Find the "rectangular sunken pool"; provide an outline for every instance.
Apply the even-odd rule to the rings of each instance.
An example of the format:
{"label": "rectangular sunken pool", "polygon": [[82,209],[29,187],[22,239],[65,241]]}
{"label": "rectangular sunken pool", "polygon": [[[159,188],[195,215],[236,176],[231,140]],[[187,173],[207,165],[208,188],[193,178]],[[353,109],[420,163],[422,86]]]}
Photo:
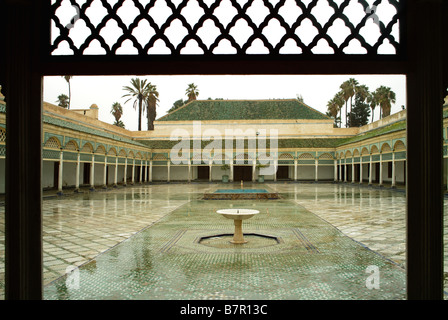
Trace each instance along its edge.
{"label": "rectangular sunken pool", "polygon": [[244,193],[267,193],[269,192],[265,189],[218,189],[213,193],[239,193],[237,194]]}
{"label": "rectangular sunken pool", "polygon": [[269,192],[265,189],[217,189],[214,193],[205,193],[203,197],[204,200],[236,200],[257,199],[280,199],[278,193],[273,193]]}

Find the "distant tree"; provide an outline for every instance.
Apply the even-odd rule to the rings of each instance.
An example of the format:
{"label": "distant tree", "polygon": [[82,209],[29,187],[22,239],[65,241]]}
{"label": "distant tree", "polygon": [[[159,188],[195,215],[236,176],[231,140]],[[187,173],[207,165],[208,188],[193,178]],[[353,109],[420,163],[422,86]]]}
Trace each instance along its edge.
{"label": "distant tree", "polygon": [[58,97],[58,100],[56,101],[60,107],[67,108],[68,110],[69,104],[69,98],[68,96],[64,94],[60,94]]}
{"label": "distant tree", "polygon": [[123,90],[129,92],[122,97],[130,97],[125,103],[133,99],[134,99],[133,107],[136,109],[138,105],[138,131],[141,131],[141,120],[143,111],[143,105],[146,101],[147,95],[146,97],[147,92],[146,85],[147,87],[146,79],[142,80],[138,78],[132,78],[131,81],[131,86],[123,86]]}
{"label": "distant tree", "polygon": [[197,86],[193,83],[191,83],[190,85],[189,83],[187,90],[186,89],[186,94],[188,98],[187,102],[189,102],[197,99],[198,94],[199,96],[199,91]]}
{"label": "distant tree", "polygon": [[372,111],[372,115],[371,122],[373,122],[374,118],[374,111],[377,105],[378,107],[379,103],[379,97],[378,92],[376,89],[375,91],[370,93],[367,98],[366,100],[370,107]]}
{"label": "distant tree", "polygon": [[356,87],[358,86],[358,82],[355,78],[350,78],[350,79],[342,83],[340,87],[343,93],[346,106],[346,111],[345,109],[346,117],[346,127],[348,127],[348,111],[347,109],[348,101],[350,98],[350,111],[351,113],[352,103],[352,99],[356,92]]}
{"label": "distant tree", "polygon": [[183,106],[184,104],[185,106],[186,101],[182,100],[184,99],[180,99],[174,102],[172,107],[168,110],[168,113],[170,113],[179,108]]}
{"label": "distant tree", "polygon": [[123,122],[121,121],[123,120],[119,120],[119,121],[114,123],[114,125],[119,126],[117,127],[125,128],[125,126]]}
{"label": "distant tree", "polygon": [[114,116],[115,120],[114,125],[118,126],[119,127],[125,128],[124,124],[120,119],[123,113],[123,110],[121,104],[117,102],[115,102],[112,106],[111,110],[111,114]]}
{"label": "distant tree", "polygon": [[69,93],[68,100],[68,104],[67,108],[70,109],[71,95],[71,88],[70,81],[72,78],[72,76],[70,75],[64,75],[66,76],[62,76],[66,81],[68,83]]}
{"label": "distant tree", "polygon": [[338,125],[338,116],[339,108],[336,101],[336,99],[334,96],[327,104],[327,112],[326,114],[330,117],[334,119],[334,126],[337,127]]}
{"label": "distant tree", "polygon": [[146,96],[147,116],[148,121],[147,126],[148,124],[148,130],[154,130],[154,123],[156,116],[156,109],[157,103],[159,100],[159,94],[155,85],[148,83],[147,88]]}
{"label": "distant tree", "polygon": [[369,104],[365,102],[365,98],[361,95],[356,93],[355,98],[355,103],[353,107],[351,112],[349,114],[349,127],[359,127],[367,124],[369,119],[370,113],[370,106]]}
{"label": "distant tree", "polygon": [[391,104],[396,102],[396,96],[395,92],[392,91],[390,87],[381,86],[377,89],[378,95],[378,102],[382,112],[382,114],[381,118],[385,117],[390,115],[391,109]]}

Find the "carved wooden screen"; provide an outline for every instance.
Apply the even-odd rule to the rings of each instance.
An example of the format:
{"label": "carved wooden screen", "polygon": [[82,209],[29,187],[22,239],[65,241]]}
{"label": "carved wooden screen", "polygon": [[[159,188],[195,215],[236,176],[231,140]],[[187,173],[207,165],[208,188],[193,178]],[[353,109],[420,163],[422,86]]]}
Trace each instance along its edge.
{"label": "carved wooden screen", "polygon": [[90,55],[112,57],[123,55],[128,56],[149,57],[194,55],[211,58],[221,55],[232,55],[240,57],[251,55],[270,57],[331,55],[335,56],[360,55],[374,57],[381,55],[400,57],[404,52],[400,34],[403,29],[403,1],[391,0],[234,0],[108,0],[52,0],[50,4],[51,37],[45,55],[54,57],[62,55],[81,57]]}

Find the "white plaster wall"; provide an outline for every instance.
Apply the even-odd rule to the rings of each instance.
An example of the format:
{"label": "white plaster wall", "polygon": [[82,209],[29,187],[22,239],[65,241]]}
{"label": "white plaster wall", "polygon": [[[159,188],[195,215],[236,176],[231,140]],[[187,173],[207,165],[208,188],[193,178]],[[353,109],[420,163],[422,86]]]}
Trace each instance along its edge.
{"label": "white plaster wall", "polygon": [[45,188],[49,188],[56,187],[53,185],[54,177],[53,179],[54,165],[55,161],[43,161],[42,168],[43,166],[42,173],[42,187]]}
{"label": "white plaster wall", "polygon": [[298,172],[297,174],[298,180],[315,180],[315,166],[313,165],[298,165]]}
{"label": "white plaster wall", "polygon": [[404,171],[405,165],[405,161],[396,161],[395,164],[395,169],[396,183],[404,183],[405,179],[405,175]]}
{"label": "white plaster wall", "polygon": [[217,166],[212,166],[212,181],[222,181],[222,176],[224,175],[228,175],[230,179],[230,169],[226,170],[222,170],[220,165]]}
{"label": "white plaster wall", "polygon": [[[152,177],[153,181],[167,181],[168,176],[167,173],[167,166],[153,166],[152,171]],[[172,172],[173,167],[171,167],[170,170]]]}
{"label": "white plaster wall", "polygon": [[103,185],[104,173],[104,164],[100,163],[95,163],[94,166],[94,185],[97,186],[101,186]]}
{"label": "white plaster wall", "polygon": [[75,186],[76,182],[76,163],[72,162],[64,162],[63,165],[62,184],[63,187],[71,186]]}
{"label": "white plaster wall", "polygon": [[[334,166],[319,166],[318,169],[318,180],[334,180]],[[314,167],[313,168],[314,170]]]}
{"label": "white plaster wall", "polygon": [[[108,180],[107,181],[110,185],[114,184],[115,180],[115,164],[108,164],[107,167],[108,168],[107,177]],[[118,180],[118,177],[120,173],[120,171],[118,168],[117,175],[117,182],[120,182],[120,180]],[[119,166],[118,166],[119,168],[121,167]],[[121,174],[122,176],[124,175],[122,174]]]}
{"label": "white plaster wall", "polygon": [[170,169],[170,181],[188,181],[188,166],[175,166],[177,167],[171,166]]}

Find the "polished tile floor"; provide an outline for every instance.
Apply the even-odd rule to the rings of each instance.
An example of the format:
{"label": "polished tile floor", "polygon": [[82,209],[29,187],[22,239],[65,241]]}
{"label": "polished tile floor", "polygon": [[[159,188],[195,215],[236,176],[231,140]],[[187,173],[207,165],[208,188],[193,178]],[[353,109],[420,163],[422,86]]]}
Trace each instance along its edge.
{"label": "polished tile floor", "polygon": [[[229,184],[193,184],[147,185],[113,189],[104,191],[44,199],[44,294],[46,299],[322,299],[405,299],[405,196],[403,192],[346,184],[269,183],[253,185],[281,194],[283,199],[253,201],[201,200],[201,195],[223,187],[228,188]],[[229,245],[226,234],[234,232],[230,221],[215,214],[216,210],[230,207],[256,208],[260,214],[244,223],[244,232],[255,234],[248,237],[248,244],[241,246]],[[4,217],[0,216],[1,245],[0,250],[0,291],[2,296],[4,271]],[[369,274],[365,271],[374,266],[380,273],[379,289],[368,289]],[[257,235],[276,236],[277,241]],[[1,216],[4,209],[0,207]]]}

